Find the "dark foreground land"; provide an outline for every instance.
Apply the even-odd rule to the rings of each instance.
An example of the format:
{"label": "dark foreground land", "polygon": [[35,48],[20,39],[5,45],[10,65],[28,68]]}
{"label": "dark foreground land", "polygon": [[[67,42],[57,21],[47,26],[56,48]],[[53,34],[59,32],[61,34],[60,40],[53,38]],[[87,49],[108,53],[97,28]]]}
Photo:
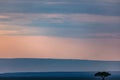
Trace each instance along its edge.
{"label": "dark foreground land", "polygon": [[[25,72],[23,73],[10,73],[0,74],[0,80],[101,80],[101,78],[97,77],[94,76],[94,73],[96,72],[39,72],[35,73],[37,72],[31,72],[33,73],[27,72],[28,73]],[[107,80],[120,80],[120,73],[118,72],[111,72],[112,75],[109,77],[105,79]]]}
{"label": "dark foreground land", "polygon": [[[0,78],[0,80],[102,80],[99,78],[88,78],[74,77],[5,77],[3,78],[4,77]],[[105,80],[120,80],[120,78],[108,78]]]}
{"label": "dark foreground land", "polygon": [[71,77],[9,77],[7,78],[0,78],[0,80],[97,80],[95,79],[90,78],[92,79],[89,78],[85,78]]}

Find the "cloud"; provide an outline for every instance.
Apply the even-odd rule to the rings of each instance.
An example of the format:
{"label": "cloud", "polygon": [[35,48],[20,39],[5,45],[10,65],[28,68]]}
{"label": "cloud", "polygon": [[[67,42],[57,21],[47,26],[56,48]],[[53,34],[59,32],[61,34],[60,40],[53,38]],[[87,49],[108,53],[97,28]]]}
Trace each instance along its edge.
{"label": "cloud", "polygon": [[8,16],[0,15],[0,19],[8,19],[9,17]]}
{"label": "cloud", "polygon": [[35,0],[24,1],[22,0],[14,0],[8,1],[10,0],[5,0],[3,1],[4,0],[0,1],[0,13],[51,13],[55,14],[56,13],[62,13],[71,14],[76,13],[76,14],[80,13],[85,14],[83,13],[88,14],[96,14],[103,15],[116,16],[120,16],[120,9],[119,11],[120,4],[118,0],[112,1],[114,0],[96,0],[98,1],[94,0],[62,0],[58,1],[52,0],[39,0],[41,1]]}
{"label": "cloud", "polygon": [[[75,23],[77,22],[78,23],[82,22],[80,23],[105,23],[114,24],[118,24],[120,20],[120,17],[118,16],[104,16],[98,15],[82,14],[16,14],[12,13],[14,14],[4,14],[0,16],[8,19],[10,19],[5,21],[4,19],[4,22],[13,23],[20,23],[18,24],[22,23],[21,24],[25,23],[27,24],[31,23],[35,21],[39,21],[40,23],[40,21],[48,23],[50,22],[55,23],[60,23],[67,22],[72,23],[70,22]],[[1,20],[2,22],[2,19]]]}
{"label": "cloud", "polygon": [[119,28],[120,22],[119,24],[120,18],[120,9],[119,11],[120,4],[119,0],[59,0],[61,1],[53,0],[28,0],[0,0],[0,53],[4,53],[0,55],[0,57],[15,57],[13,58],[20,57],[25,57],[39,58],[37,57],[46,58],[62,58],[89,59],[110,60],[119,60],[120,54],[119,56],[120,38],[120,26]]}
{"label": "cloud", "polygon": [[[99,15],[81,14],[67,14],[69,15],[63,14],[16,14],[12,13],[10,14],[2,14],[0,15],[5,17],[1,19],[0,20],[0,25],[1,35],[38,35],[55,36],[64,37],[81,38],[116,38],[120,38],[118,34],[119,34],[120,31],[119,30],[120,27],[118,26],[120,25],[119,22],[120,18],[115,16],[103,16]],[[107,34],[112,34],[115,36],[110,35],[106,35]],[[2,34],[5,30],[5,32],[6,34]],[[9,30],[11,31],[6,33],[7,30],[8,31]],[[12,30],[13,33],[11,33]],[[104,35],[102,34],[106,34]]]}
{"label": "cloud", "polygon": [[1,31],[0,29],[0,35],[5,35],[12,34],[16,34],[17,32],[18,31],[8,30],[3,30]]}
{"label": "cloud", "polygon": [[94,24],[94,27],[92,26],[75,27],[47,27],[43,26],[43,27],[41,26],[37,27],[21,26],[11,25],[13,26],[7,25],[0,25],[3,27],[0,27],[0,35],[3,36],[21,36],[19,35],[24,36],[39,36],[37,35],[42,36],[42,35],[47,36],[51,36],[71,38],[88,38],[86,39],[93,38],[99,39],[102,38],[114,39],[118,39],[120,38],[119,27],[115,27],[105,26],[106,25],[102,26],[95,26]]}
{"label": "cloud", "polygon": [[54,5],[65,4],[70,4],[67,2],[63,2],[59,1],[61,2],[46,2],[44,3],[50,5]]}
{"label": "cloud", "polygon": [[20,25],[21,23],[21,25],[26,24],[32,23],[33,21],[37,21],[41,22],[39,21],[46,22],[51,23],[49,22],[56,23],[61,23],[62,21],[60,20],[64,18],[64,15],[60,14],[17,14],[11,13],[13,14],[4,14],[0,16],[5,17],[9,17],[6,19],[0,19],[1,22],[0,23],[13,24],[15,25],[16,24]]}
{"label": "cloud", "polygon": [[22,26],[12,25],[0,24],[0,36],[15,36],[22,35],[26,36],[27,34],[27,36],[32,35],[39,35],[46,34],[47,31],[50,31],[46,29],[48,28],[40,28],[34,27],[36,28],[32,27]]}
{"label": "cloud", "polygon": [[104,2],[115,3],[120,3],[120,0],[100,0]]}
{"label": "cloud", "polygon": [[118,38],[119,39],[120,37],[120,33],[98,33],[94,34],[90,33],[92,34],[88,34],[88,36],[94,37],[92,36],[99,38]]}
{"label": "cloud", "polygon": [[67,18],[68,16],[68,20],[71,20],[75,22],[82,22],[91,23],[89,22],[96,23],[110,23],[108,24],[115,23],[119,23],[120,19],[120,17],[118,16],[105,16],[97,15],[83,14],[69,14],[71,15],[66,15]]}

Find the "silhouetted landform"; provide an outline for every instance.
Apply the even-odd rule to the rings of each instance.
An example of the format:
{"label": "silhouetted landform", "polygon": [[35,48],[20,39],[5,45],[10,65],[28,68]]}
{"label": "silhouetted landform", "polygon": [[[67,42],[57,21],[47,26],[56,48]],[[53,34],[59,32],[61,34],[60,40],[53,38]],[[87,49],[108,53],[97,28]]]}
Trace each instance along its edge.
{"label": "silhouetted landform", "polygon": [[3,76],[8,77],[17,77],[15,76],[20,77],[35,77],[33,76],[38,77],[80,77],[80,76],[84,78],[84,77],[88,76],[86,77],[94,77],[94,76],[93,72],[22,72],[18,73],[8,73],[0,74],[0,77],[5,77]]}
{"label": "silhouetted landform", "polygon": [[[18,73],[10,73],[0,74],[0,80],[101,80],[101,78],[98,78],[94,77],[94,74],[97,72],[22,72]],[[120,80],[120,72],[110,72],[112,75],[109,77],[105,79],[109,80],[107,79],[112,80]]]}
{"label": "silhouetted landform", "polygon": [[98,71],[96,72],[101,71],[120,71],[120,61],[102,61],[86,60],[79,60],[63,59],[0,59],[0,73],[6,73],[10,72],[8,73],[19,72],[62,72],[60,71],[65,72],[79,72],[88,71],[86,72],[93,71]]}

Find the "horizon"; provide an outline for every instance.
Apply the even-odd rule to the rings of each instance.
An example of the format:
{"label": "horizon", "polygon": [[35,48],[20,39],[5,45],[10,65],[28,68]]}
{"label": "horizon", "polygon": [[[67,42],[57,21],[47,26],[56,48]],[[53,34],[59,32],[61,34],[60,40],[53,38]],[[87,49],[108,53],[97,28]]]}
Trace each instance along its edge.
{"label": "horizon", "polygon": [[8,59],[12,60],[13,59],[13,60],[17,59],[15,60],[20,59],[36,59],[37,60],[41,59],[45,60],[43,59],[48,60],[70,60],[83,61],[98,61],[103,62],[101,61],[108,62],[119,62],[119,60],[99,60],[95,59],[97,60],[93,59],[88,60],[90,59],[76,59],[66,58],[0,58],[0,60],[3,59]]}

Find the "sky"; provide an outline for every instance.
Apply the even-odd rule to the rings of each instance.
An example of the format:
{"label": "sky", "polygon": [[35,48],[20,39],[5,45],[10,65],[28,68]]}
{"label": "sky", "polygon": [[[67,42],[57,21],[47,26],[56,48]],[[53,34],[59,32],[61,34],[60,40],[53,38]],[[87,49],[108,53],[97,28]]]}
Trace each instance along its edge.
{"label": "sky", "polygon": [[119,6],[120,8],[120,0],[0,0],[0,58],[50,58],[71,59],[77,59],[98,60],[120,60],[120,11]]}

